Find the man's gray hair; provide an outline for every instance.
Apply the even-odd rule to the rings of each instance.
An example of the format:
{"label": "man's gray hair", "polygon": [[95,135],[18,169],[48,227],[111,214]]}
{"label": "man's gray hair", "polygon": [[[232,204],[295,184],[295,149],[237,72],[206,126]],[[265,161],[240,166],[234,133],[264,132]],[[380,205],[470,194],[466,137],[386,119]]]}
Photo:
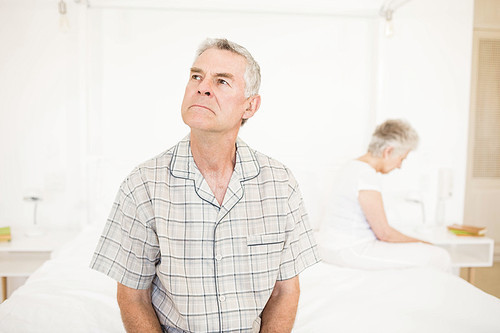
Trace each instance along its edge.
{"label": "man's gray hair", "polygon": [[388,147],[394,147],[393,154],[402,155],[411,150],[415,150],[418,146],[419,138],[417,132],[405,121],[398,119],[390,119],[377,126],[372,136],[371,142],[368,147],[368,152],[377,157],[381,157],[384,150]]}
{"label": "man's gray hair", "polygon": [[208,38],[199,46],[197,53],[197,57],[201,55],[205,51],[212,48],[229,51],[244,57],[246,60],[247,64],[244,76],[245,84],[245,97],[253,96],[258,94],[261,80],[260,67],[248,50],[242,46],[230,41],[226,39],[214,39]]}

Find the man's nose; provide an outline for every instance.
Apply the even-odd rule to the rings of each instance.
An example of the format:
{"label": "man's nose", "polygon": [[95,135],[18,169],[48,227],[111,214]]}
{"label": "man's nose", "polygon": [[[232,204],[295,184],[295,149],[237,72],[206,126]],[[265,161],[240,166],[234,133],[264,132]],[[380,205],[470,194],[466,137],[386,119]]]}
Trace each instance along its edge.
{"label": "man's nose", "polygon": [[198,87],[198,94],[202,95],[211,96],[212,92],[211,93],[212,89],[211,86],[209,82],[206,82],[209,80],[204,80],[202,81],[201,81]]}

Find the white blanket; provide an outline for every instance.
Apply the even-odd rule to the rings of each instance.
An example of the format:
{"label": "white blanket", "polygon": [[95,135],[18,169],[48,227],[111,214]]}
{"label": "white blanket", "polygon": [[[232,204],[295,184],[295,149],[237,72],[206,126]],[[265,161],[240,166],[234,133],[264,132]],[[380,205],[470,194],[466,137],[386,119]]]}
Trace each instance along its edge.
{"label": "white blanket", "polygon": [[[300,274],[301,295],[294,333],[329,332],[475,332],[500,332],[500,301],[455,276],[427,269],[416,269],[376,271],[366,271],[347,269],[320,263]],[[13,293],[9,299],[0,306],[0,332],[124,332],[116,300],[116,282],[102,274],[88,268],[100,231],[94,228],[83,231],[77,238],[56,254],[29,278],[25,284]]]}

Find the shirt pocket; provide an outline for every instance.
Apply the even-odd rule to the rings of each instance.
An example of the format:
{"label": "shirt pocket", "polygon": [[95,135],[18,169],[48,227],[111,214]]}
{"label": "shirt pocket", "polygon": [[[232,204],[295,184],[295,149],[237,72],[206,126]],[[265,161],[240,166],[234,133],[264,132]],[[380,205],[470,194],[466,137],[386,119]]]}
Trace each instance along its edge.
{"label": "shirt pocket", "polygon": [[281,254],[284,247],[285,239],[285,234],[262,234],[260,235],[255,235],[247,236],[247,245],[252,263],[257,264],[257,267],[264,268],[260,265],[264,264],[264,266],[268,271],[278,269],[281,259]]}
{"label": "shirt pocket", "polygon": [[284,243],[285,239],[285,235],[283,234],[262,234],[260,235],[251,235],[247,236],[247,246],[258,246],[267,245],[280,244]]}
{"label": "shirt pocket", "polygon": [[247,236],[248,264],[249,275],[251,278],[247,280],[252,286],[251,288],[254,299],[253,306],[257,305],[257,308],[263,309],[267,302],[274,287],[279,271],[281,264],[282,253],[285,243],[285,234],[261,234],[259,235],[251,235]]}

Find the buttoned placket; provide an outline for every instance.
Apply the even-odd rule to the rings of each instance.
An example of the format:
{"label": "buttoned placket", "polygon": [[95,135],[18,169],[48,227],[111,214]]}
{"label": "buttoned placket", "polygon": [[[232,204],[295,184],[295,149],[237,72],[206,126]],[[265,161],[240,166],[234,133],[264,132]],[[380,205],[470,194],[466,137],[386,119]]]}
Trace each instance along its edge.
{"label": "buttoned placket", "polygon": [[[173,168],[176,175],[183,178],[187,178],[193,180],[195,191],[199,198],[209,203],[213,206],[218,209],[213,236],[214,280],[218,307],[219,327],[219,331],[222,331],[223,325],[222,311],[228,298],[224,295],[223,286],[219,285],[218,272],[222,269],[224,254],[217,246],[217,228],[219,224],[228,214],[235,205],[243,198],[244,190],[242,182],[257,176],[259,172],[259,168],[251,153],[247,147],[245,153],[250,156],[244,156],[248,159],[242,162],[240,153],[237,149],[236,156],[236,162],[222,205],[220,205],[205,179],[197,167],[192,156],[190,149],[190,142],[185,142],[188,144],[181,149],[179,145],[175,155],[180,151],[179,157],[182,158],[181,165],[184,164],[185,170]],[[243,165],[246,161],[249,169],[247,173],[247,178],[244,180],[244,174]],[[173,160],[173,164],[179,161]]]}
{"label": "buttoned placket", "polygon": [[223,256],[222,249],[218,248],[217,235],[217,228],[219,224],[227,215],[230,211],[243,197],[244,192],[242,184],[241,185],[242,180],[238,171],[240,169],[239,156],[237,156],[237,167],[234,169],[224,197],[223,203],[219,206],[215,196],[204,178],[194,162],[194,160],[190,160],[189,170],[191,175],[194,175],[194,182],[195,190],[199,197],[217,208],[218,212],[214,230],[213,254],[214,260],[214,280],[218,303],[219,329],[222,330],[223,326],[223,322],[222,313],[226,303],[227,297],[224,293],[224,286],[220,283],[219,274],[223,266]]}
{"label": "buttoned placket", "polygon": [[232,175],[224,198],[223,203],[220,207],[214,231],[214,250],[215,274],[214,278],[215,281],[219,304],[219,316],[220,328],[222,331],[223,323],[222,312],[226,305],[227,300],[227,296],[225,295],[224,286],[220,283],[219,274],[222,269],[224,264],[223,259],[224,254],[221,248],[219,248],[217,240],[217,228],[222,221],[236,204],[242,199],[244,192],[239,172],[235,169]]}

